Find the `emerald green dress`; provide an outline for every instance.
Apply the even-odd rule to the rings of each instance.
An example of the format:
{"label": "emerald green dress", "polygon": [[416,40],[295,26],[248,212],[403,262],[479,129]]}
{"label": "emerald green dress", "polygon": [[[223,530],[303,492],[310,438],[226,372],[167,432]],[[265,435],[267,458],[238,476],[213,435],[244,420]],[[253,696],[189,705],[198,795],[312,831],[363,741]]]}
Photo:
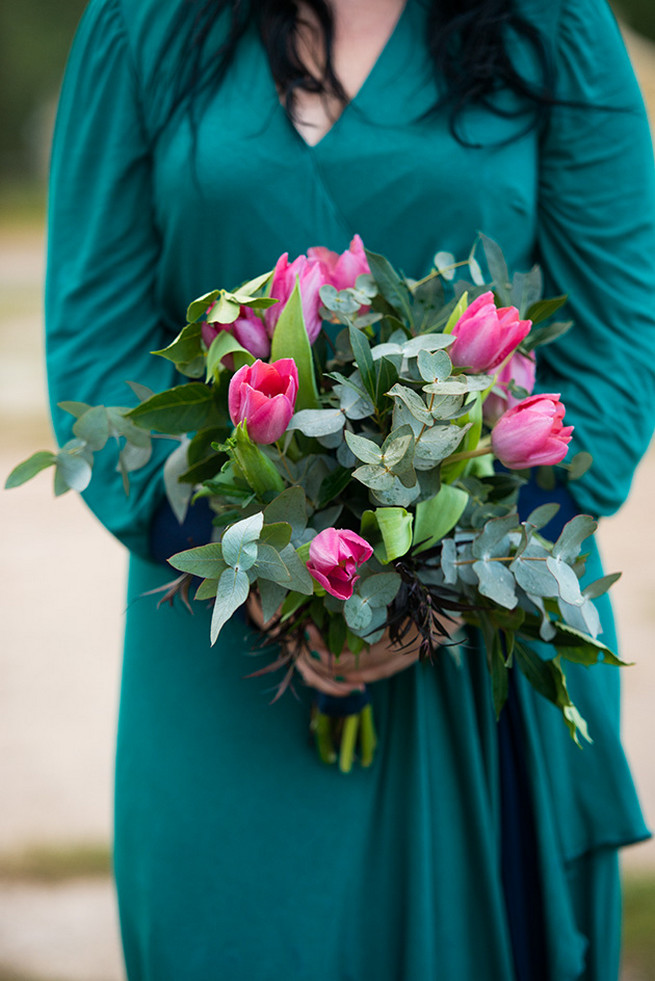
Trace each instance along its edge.
{"label": "emerald green dress", "polygon": [[[426,4],[411,0],[358,96],[316,147],[305,145],[280,106],[264,51],[254,30],[243,37],[224,82],[199,113],[195,143],[185,114],[162,127],[174,50],[162,56],[162,41],[181,0],[91,0],[74,45],[61,98],[53,156],[47,301],[48,355],[52,398],[132,405],[127,379],[160,389],[176,382],[170,363],[147,352],[164,346],[180,328],[188,300],[217,286],[231,287],[273,265],[279,253],[297,255],[318,244],[341,251],[356,232],[411,276],[424,275],[438,249],[465,258],[478,229],[500,242],[513,270],[542,263],[550,293],[569,292],[573,331],[544,350],[538,373],[541,390],[561,392],[577,445],[594,453],[594,466],[573,490],[581,510],[604,516],[620,506],[650,435],[654,390],[655,192],[647,120],[616,25],[603,0],[520,0],[552,48],[560,103],[547,128],[524,131],[526,118],[471,109],[461,118],[462,143],[453,139],[445,113],[426,115],[438,94],[424,47]],[[345,776],[319,763],[307,735],[309,693],[301,688],[271,705],[271,680],[243,678],[255,667],[244,620],[236,616],[211,650],[206,609],[157,608],[147,593],[172,575],[149,557],[149,527],[163,497],[162,462],[172,445],[158,440],[150,465],[133,475],[130,497],[124,496],[111,448],[102,453],[86,500],[102,522],[132,550],[117,758],[115,867],[129,981],[401,981],[506,981],[514,977],[507,908],[500,875],[501,818],[498,741],[482,654],[473,647],[374,686],[373,699],[381,740],[374,766]],[[530,785],[549,979],[609,981],[617,974],[616,848],[648,836],[620,743],[617,672],[570,667],[568,683],[591,730],[594,746],[576,750],[556,710],[517,679],[522,754]],[[69,439],[71,419],[53,408],[59,439]],[[608,600],[600,602],[607,643],[615,642]],[[516,62],[533,71],[525,51],[514,41]],[[601,573],[596,551],[590,557],[590,578]]]}

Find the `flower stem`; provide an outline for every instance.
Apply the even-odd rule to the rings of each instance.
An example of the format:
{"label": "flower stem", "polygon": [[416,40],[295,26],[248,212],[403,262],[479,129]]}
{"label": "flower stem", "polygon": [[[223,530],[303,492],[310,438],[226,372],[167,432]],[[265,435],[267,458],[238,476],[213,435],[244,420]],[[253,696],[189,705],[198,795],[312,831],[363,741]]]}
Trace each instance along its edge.
{"label": "flower stem", "polygon": [[362,710],[360,714],[360,735],[361,763],[362,767],[367,767],[371,765],[377,743],[377,737],[374,725],[372,705],[368,704]]}
{"label": "flower stem", "polygon": [[453,454],[447,458],[446,462],[449,464],[463,460],[467,460],[486,455],[492,453],[490,441],[482,441],[475,450],[461,452]]}
{"label": "flower stem", "polygon": [[349,715],[344,718],[341,739],[339,759],[339,769],[344,773],[349,773],[352,768],[354,757],[354,753],[360,719],[360,714]]}
{"label": "flower stem", "polygon": [[316,711],[311,724],[315,737],[317,749],[321,761],[329,765],[336,762],[337,756],[333,744],[331,734],[331,721],[330,717],[320,711]]}

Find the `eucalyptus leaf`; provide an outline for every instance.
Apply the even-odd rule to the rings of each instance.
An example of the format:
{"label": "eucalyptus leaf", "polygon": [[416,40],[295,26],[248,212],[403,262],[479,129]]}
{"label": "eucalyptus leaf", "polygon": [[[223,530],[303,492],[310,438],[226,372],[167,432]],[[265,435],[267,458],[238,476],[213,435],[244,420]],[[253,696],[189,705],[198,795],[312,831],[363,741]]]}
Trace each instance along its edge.
{"label": "eucalyptus leaf", "polygon": [[296,551],[291,544],[289,545],[280,552],[280,556],[288,570],[291,578],[289,588],[298,593],[305,595],[313,595],[314,582],[308,570],[305,562],[301,560]]}
{"label": "eucalyptus leaf", "polygon": [[602,595],[621,577],[621,572],[606,575],[588,584],[583,591],[583,596],[592,600],[597,598]]}
{"label": "eucalyptus leaf", "polygon": [[361,632],[367,629],[373,618],[373,611],[370,602],[365,599],[356,592],[344,602],[344,614],[346,622],[352,631]]}
{"label": "eucalyptus leaf", "polygon": [[31,479],[44,469],[56,465],[57,457],[55,453],[51,451],[37,451],[26,460],[18,464],[11,472],[7,478],[5,484],[5,489],[11,489],[21,485]]}
{"label": "eucalyptus leaf", "polygon": [[548,569],[558,582],[558,594],[564,602],[578,607],[583,601],[580,588],[580,583],[571,566],[561,559],[553,555],[547,557],[546,564]]}
{"label": "eucalyptus leaf", "polygon": [[212,615],[210,637],[212,646],[216,641],[222,628],[237,609],[245,603],[250,590],[250,583],[247,573],[241,568],[228,568],[221,575],[218,582],[216,597]]}
{"label": "eucalyptus leaf", "polygon": [[554,322],[543,327],[533,328],[521,344],[523,350],[529,353],[535,348],[552,342],[558,339],[568,332],[574,324],[571,320],[564,322]]}
{"label": "eucalyptus leaf", "polygon": [[221,542],[223,557],[226,563],[233,568],[237,567],[246,570],[253,565],[257,558],[257,543],[263,527],[264,519],[264,514],[260,511],[232,525],[225,530]]}
{"label": "eucalyptus leaf", "polygon": [[92,408],[89,404],[77,401],[64,401],[57,403],[58,408],[72,415],[76,418],[78,418]]}
{"label": "eucalyptus leaf", "polygon": [[264,516],[266,524],[274,524],[280,522],[287,522],[291,527],[291,534],[292,540],[302,534],[307,524],[307,510],[305,493],[301,487],[296,486],[287,488],[278,495],[264,508]]}
{"label": "eucalyptus leaf", "polygon": [[260,543],[268,544],[279,550],[287,546],[291,539],[292,530],[291,526],[287,521],[264,524],[259,539]]}
{"label": "eucalyptus leaf", "polygon": [[218,585],[218,579],[207,578],[203,580],[199,585],[194,595],[194,600],[201,601],[215,598],[216,596]]}
{"label": "eucalyptus leaf", "polygon": [[510,296],[510,303],[519,310],[519,315],[522,319],[527,317],[527,311],[541,298],[543,291],[543,277],[539,266],[535,264],[530,271],[526,273],[516,272],[513,277]]}
{"label": "eucalyptus leaf", "polygon": [[447,348],[454,343],[454,337],[445,334],[437,333],[426,333],[411,338],[401,344],[401,350],[403,357],[410,359],[418,356],[421,351],[435,351]]}
{"label": "eucalyptus leaf", "polygon": [[147,446],[138,446],[127,441],[120,452],[120,471],[128,474],[144,467],[149,461],[152,455],[152,445],[150,441]]}
{"label": "eucalyptus leaf", "polygon": [[536,530],[543,528],[556,516],[560,509],[560,505],[555,503],[548,503],[539,506],[533,510],[527,518],[525,523]]}
{"label": "eucalyptus leaf", "polygon": [[456,262],[455,256],[451,253],[446,251],[440,251],[435,254],[433,261],[435,267],[439,272],[443,278],[449,281],[453,279],[456,271],[454,267]]}
{"label": "eucalyptus leaf", "polygon": [[453,364],[446,350],[440,350],[432,353],[428,351],[422,350],[418,356],[418,367],[421,377],[427,382],[441,382],[449,378],[452,372]]}
{"label": "eucalyptus leaf", "polygon": [[497,243],[484,234],[480,234],[480,238],[483,248],[487,265],[497,294],[503,306],[510,306],[510,280],[507,265],[502,252]]}
{"label": "eucalyptus leaf", "polygon": [[369,344],[363,332],[352,326],[349,329],[349,337],[354,357],[366,392],[371,399],[375,402],[376,398],[376,374]]}
{"label": "eucalyptus leaf", "polygon": [[265,625],[274,617],[284,600],[287,594],[287,589],[277,583],[263,578],[258,584],[258,588],[261,600],[263,621]]}
{"label": "eucalyptus leaf", "polygon": [[286,588],[290,588],[292,577],[287,567],[278,551],[270,545],[260,543],[257,547],[257,558],[252,568],[256,572],[257,576],[263,579],[272,581]]}
{"label": "eucalyptus leaf", "polygon": [[498,556],[505,556],[508,551],[508,539],[509,533],[517,528],[518,517],[514,512],[502,517],[494,518],[486,522],[482,531],[476,537],[472,544],[472,552],[475,557],[485,559]]}
{"label": "eucalyptus leaf", "polygon": [[205,545],[192,548],[175,554],[168,559],[168,563],[178,570],[205,579],[218,579],[228,566],[223,558],[221,543],[210,543]]}
{"label": "eucalyptus leaf", "polygon": [[364,465],[353,471],[352,477],[371,489],[378,491],[388,491],[393,488],[396,480],[395,476],[386,469],[380,466],[370,465]]}
{"label": "eucalyptus leaf", "polygon": [[597,521],[588,515],[577,515],[565,525],[553,547],[552,552],[553,556],[562,560],[567,563],[571,563],[578,557],[582,544],[597,528]]}
{"label": "eucalyptus leaf", "polygon": [[57,454],[56,463],[57,473],[60,478],[69,488],[79,492],[84,491],[90,482],[92,474],[92,465],[82,452],[82,448],[74,447],[69,449],[65,447]]}
{"label": "eucalyptus leaf", "polygon": [[188,469],[188,449],[190,441],[187,436],[183,436],[179,444],[167,458],[164,464],[163,475],[165,489],[168,501],[179,524],[182,524],[185,518],[193,491],[191,484],[180,483],[179,477]]}
{"label": "eucalyptus leaf", "polygon": [[345,431],[345,438],[347,445],[358,459],[367,464],[380,464],[382,460],[382,449],[373,441],[349,431]]}
{"label": "eucalyptus leaf", "polygon": [[318,498],[318,509],[323,508],[342,493],[350,482],[352,475],[350,467],[340,466],[326,476],[323,480],[320,487]]}
{"label": "eucalyptus leaf", "polygon": [[334,409],[304,409],[294,414],[287,428],[291,430],[299,430],[308,437],[317,437],[342,431],[345,421],[345,417],[341,409]]}
{"label": "eucalyptus leaf", "polygon": [[406,386],[397,383],[389,390],[389,395],[396,399],[400,400],[406,407],[414,418],[421,424],[430,427],[433,422],[432,416],[423,398],[416,392]]}
{"label": "eucalyptus leaf", "polygon": [[464,437],[470,428],[470,424],[461,427],[454,424],[449,425],[435,425],[430,429],[426,429],[416,442],[414,454],[414,465],[417,470],[429,470],[456,451]]}
{"label": "eucalyptus leaf", "polygon": [[527,311],[526,318],[532,321],[533,325],[539,323],[547,319],[563,306],[567,299],[567,295],[561,295],[546,299],[539,299],[532,304]]}
{"label": "eucalyptus leaf", "polygon": [[401,320],[405,319],[411,322],[411,307],[409,290],[402,279],[384,256],[365,250],[370,271],[383,297],[398,314]]}
{"label": "eucalyptus leaf", "polygon": [[105,446],[110,434],[110,429],[108,415],[104,406],[96,406],[80,415],[73,426],[73,432],[75,436],[85,441],[92,451],[99,451]]}
{"label": "eucalyptus leaf", "polygon": [[373,608],[385,608],[395,599],[402,582],[400,575],[394,572],[386,572],[372,575],[363,580],[359,586],[359,594],[368,601]]}
{"label": "eucalyptus leaf", "polygon": [[506,567],[497,561],[481,559],[475,562],[472,568],[478,578],[480,593],[507,609],[511,610],[515,608],[518,602],[515,587],[514,577]]}

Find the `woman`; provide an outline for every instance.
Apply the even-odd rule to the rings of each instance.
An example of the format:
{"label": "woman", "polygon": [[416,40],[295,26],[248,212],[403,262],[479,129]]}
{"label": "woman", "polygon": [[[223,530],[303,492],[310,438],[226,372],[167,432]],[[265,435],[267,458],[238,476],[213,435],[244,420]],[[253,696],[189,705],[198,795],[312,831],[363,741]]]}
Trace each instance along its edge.
{"label": "woman", "polygon": [[[48,292],[48,347],[52,398],[124,404],[128,377],[160,390],[174,382],[170,363],[147,355],[177,333],[188,300],[218,285],[231,286],[270,266],[284,250],[295,256],[318,244],[342,251],[356,232],[410,275],[423,276],[438,248],[465,256],[478,229],[502,243],[512,270],[542,263],[550,294],[570,292],[574,331],[545,350],[538,369],[541,389],[561,392],[579,448],[591,450],[595,466],[575,488],[577,508],[600,516],[618,508],[650,435],[655,333],[652,310],[655,195],[647,122],[618,31],[604,0],[480,0],[454,4],[394,0],[305,3],[300,27],[293,3],[182,3],[178,0],[91,0],[72,53],[60,106],[53,158]],[[152,555],[167,555],[208,533],[201,517],[178,532],[162,500],[162,444],[126,499],[107,452],[86,501],[132,552],[117,763],[115,864],[129,981],[181,979],[407,979],[611,979],[617,976],[619,916],[616,849],[647,835],[618,737],[618,680],[612,668],[568,672],[569,684],[595,740],[583,753],[573,746],[556,711],[517,679],[511,707],[497,731],[481,654],[408,670],[372,691],[382,739],[375,766],[347,777],[319,765],[306,739],[307,698],[286,697],[272,707],[265,686],[243,679],[250,640],[242,620],[233,619],[210,651],[207,616],[154,607],[144,595],[171,575]],[[613,643],[610,609],[601,602],[606,642]],[[59,437],[69,438],[69,423],[54,409]],[[566,512],[575,508],[565,489],[559,490]],[[589,576],[600,572],[595,550]]]}

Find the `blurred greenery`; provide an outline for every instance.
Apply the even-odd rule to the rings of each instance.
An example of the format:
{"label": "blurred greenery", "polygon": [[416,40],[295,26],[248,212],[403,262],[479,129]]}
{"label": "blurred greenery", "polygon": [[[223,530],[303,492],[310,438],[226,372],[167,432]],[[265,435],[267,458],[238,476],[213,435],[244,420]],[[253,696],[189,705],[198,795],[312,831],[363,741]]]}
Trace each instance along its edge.
{"label": "blurred greenery", "polygon": [[[67,54],[76,25],[87,0],[24,0],[0,3],[0,177],[33,175],[42,176],[46,170],[51,128],[58,90]],[[655,3],[651,0],[611,0],[614,7],[633,29],[655,40]]]}
{"label": "blurred greenery", "polygon": [[111,859],[109,847],[103,843],[77,844],[73,843],[69,845],[41,845],[30,847],[15,853],[0,853],[0,883],[17,881],[35,883],[56,883],[72,879],[105,877],[111,874]]}

